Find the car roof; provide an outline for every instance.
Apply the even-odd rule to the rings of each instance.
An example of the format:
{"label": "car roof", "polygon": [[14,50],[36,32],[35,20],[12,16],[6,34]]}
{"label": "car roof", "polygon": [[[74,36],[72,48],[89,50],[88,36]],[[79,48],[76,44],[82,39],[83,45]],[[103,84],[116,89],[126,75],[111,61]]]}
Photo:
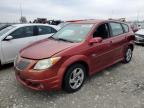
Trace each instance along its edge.
{"label": "car roof", "polygon": [[38,23],[34,24],[29,23],[27,24],[14,24],[12,25],[18,27],[31,26],[48,26],[52,27],[57,28],[57,26],[48,24],[36,24]]}
{"label": "car roof", "polygon": [[107,20],[95,19],[92,19],[88,20],[81,20],[83,21],[73,22],[79,24],[85,24],[83,23],[89,24],[93,24],[107,22],[113,22],[124,23],[124,22],[116,20]]}
{"label": "car roof", "polygon": [[46,26],[52,26],[54,25],[44,24],[33,24],[30,23],[26,24],[13,24],[13,26],[21,27],[26,26],[41,26],[39,25]]}

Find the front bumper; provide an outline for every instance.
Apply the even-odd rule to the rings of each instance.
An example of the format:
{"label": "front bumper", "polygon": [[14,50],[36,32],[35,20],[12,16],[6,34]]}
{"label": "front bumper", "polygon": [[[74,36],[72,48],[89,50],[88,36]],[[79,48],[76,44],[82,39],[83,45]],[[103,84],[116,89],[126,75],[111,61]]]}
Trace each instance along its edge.
{"label": "front bumper", "polygon": [[61,88],[59,82],[59,78],[57,76],[53,77],[48,77],[50,78],[42,80],[38,80],[26,79],[22,77],[24,76],[21,76],[19,71],[15,69],[16,73],[15,73],[17,81],[21,83],[23,85],[31,89],[39,91],[44,90],[50,91],[53,90],[60,90]]}
{"label": "front bumper", "polygon": [[60,90],[61,88],[61,79],[59,73],[58,75],[58,70],[55,68],[50,69],[41,71],[42,72],[34,70],[32,68],[36,62],[37,61],[25,59],[24,58],[20,58],[18,62],[16,63],[15,61],[14,68],[17,81],[21,83],[23,85],[31,89],[36,90],[45,90],[49,91],[54,90]]}

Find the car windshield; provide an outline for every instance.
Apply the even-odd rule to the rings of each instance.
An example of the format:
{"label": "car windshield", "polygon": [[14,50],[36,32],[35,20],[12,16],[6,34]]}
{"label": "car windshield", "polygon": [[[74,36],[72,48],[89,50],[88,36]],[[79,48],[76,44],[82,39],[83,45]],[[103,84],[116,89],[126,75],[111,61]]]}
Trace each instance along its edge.
{"label": "car windshield", "polygon": [[0,36],[4,35],[6,33],[16,27],[14,26],[10,26],[0,31]]}
{"label": "car windshield", "polygon": [[86,36],[91,29],[93,25],[94,24],[70,24],[66,26],[59,31],[55,34],[52,36],[54,38],[60,40],[72,42],[81,42],[85,40]]}

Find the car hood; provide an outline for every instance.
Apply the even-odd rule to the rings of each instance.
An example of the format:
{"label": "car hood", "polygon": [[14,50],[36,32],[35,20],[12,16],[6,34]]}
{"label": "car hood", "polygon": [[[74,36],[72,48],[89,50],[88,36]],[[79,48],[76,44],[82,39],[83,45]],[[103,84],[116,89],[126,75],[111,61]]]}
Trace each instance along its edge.
{"label": "car hood", "polygon": [[43,40],[42,40],[32,44],[23,49],[20,53],[20,56],[26,58],[33,59],[37,59],[37,60],[41,59],[48,58],[64,50],[74,46],[78,44],[79,43],[71,43],[62,41],[47,39]]}
{"label": "car hood", "polygon": [[144,35],[144,29],[141,29],[134,34],[137,34]]}

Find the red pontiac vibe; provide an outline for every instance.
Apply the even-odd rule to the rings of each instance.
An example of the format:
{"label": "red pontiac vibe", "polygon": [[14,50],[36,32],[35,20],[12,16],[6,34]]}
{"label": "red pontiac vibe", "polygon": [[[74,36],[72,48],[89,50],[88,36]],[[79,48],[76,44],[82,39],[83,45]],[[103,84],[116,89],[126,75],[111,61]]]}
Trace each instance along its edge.
{"label": "red pontiac vibe", "polygon": [[29,88],[36,90],[58,90],[62,89],[69,93],[74,92],[80,89],[84,82],[87,77],[92,75],[118,62],[122,61],[126,63],[130,62],[132,57],[134,46],[134,42],[135,38],[132,29],[125,23],[112,20],[87,20],[85,21],[75,22],[66,26],[49,38],[44,40],[39,41],[28,46],[21,50],[19,55],[16,58],[14,65],[16,73],[16,77],[19,82]]}

